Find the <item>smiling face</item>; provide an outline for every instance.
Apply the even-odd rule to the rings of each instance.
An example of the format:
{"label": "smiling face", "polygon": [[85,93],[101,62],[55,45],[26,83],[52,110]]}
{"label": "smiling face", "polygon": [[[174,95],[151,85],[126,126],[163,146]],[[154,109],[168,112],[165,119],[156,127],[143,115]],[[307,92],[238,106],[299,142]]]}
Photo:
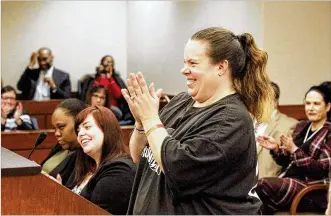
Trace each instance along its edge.
{"label": "smiling face", "polygon": [[66,113],[64,109],[60,108],[57,108],[54,112],[52,116],[52,124],[55,129],[55,136],[58,142],[62,147],[62,148],[66,150],[68,149],[72,150],[78,148],[79,146],[78,144],[74,126],[75,122],[74,121],[74,117],[71,116]]}
{"label": "smiling face", "polygon": [[184,54],[184,67],[181,72],[186,78],[186,84],[188,88],[188,92],[194,100],[201,103],[215,96],[215,95],[220,84],[220,78],[218,74],[221,72],[218,64],[212,64],[211,59],[206,55],[206,51],[208,47],[208,43],[193,40],[189,40],[185,47]]}
{"label": "smiling face", "polygon": [[327,117],[327,114],[330,109],[330,103],[326,104],[322,95],[317,91],[311,90],[313,91],[308,92],[307,94],[304,102],[305,106],[305,111],[308,118],[311,122],[317,123],[326,121]]}
{"label": "smiling face", "polygon": [[92,114],[89,114],[83,122],[79,125],[77,130],[78,134],[77,138],[79,143],[83,149],[83,151],[95,160],[99,161],[102,153],[102,149],[104,141],[104,134],[97,124]]}
{"label": "smiling face", "polygon": [[46,49],[40,49],[38,53],[38,63],[41,69],[41,70],[46,71],[52,66],[53,58],[53,57],[50,51]]}
{"label": "smiling face", "polygon": [[8,110],[12,110],[15,109],[17,101],[16,100],[16,95],[14,91],[8,91],[3,93],[2,92],[1,99],[1,104],[2,108],[7,107]]}

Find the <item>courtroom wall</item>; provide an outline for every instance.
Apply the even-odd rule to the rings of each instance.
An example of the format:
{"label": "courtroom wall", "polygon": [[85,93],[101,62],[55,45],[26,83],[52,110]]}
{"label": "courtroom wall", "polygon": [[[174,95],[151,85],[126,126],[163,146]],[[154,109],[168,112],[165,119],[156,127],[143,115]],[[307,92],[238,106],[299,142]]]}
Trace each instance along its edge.
{"label": "courtroom wall", "polygon": [[95,68],[99,63],[102,56],[106,54],[112,54],[116,61],[116,68],[126,77],[127,64],[126,21],[127,16],[126,11],[126,1],[12,1],[1,1],[1,40],[2,44],[1,49],[1,58],[2,62],[1,66],[2,76],[5,84],[10,84],[16,87],[19,77],[28,64],[32,52],[43,46],[51,48],[54,55],[54,66],[70,73],[73,91],[76,91],[77,82],[84,74],[95,73]]}
{"label": "courtroom wall", "polygon": [[267,68],[271,78],[280,85],[281,91],[280,104],[302,104],[304,95],[310,86],[314,85],[326,80],[331,80],[331,2],[315,2],[303,1],[291,2],[277,1],[273,2],[267,1],[264,4],[264,48],[268,51],[269,57],[269,62]]}
{"label": "courtroom wall", "polygon": [[231,29],[237,34],[248,31],[257,39],[258,45],[264,48],[269,54],[268,73],[272,79],[280,85],[282,94],[280,100],[280,104],[302,104],[302,98],[308,87],[326,80],[331,80],[331,2],[325,1],[214,1],[111,1],[107,2],[97,1],[78,1],[16,2],[1,2],[2,46],[1,64],[2,76],[5,83],[15,86],[20,75],[28,63],[31,52],[42,46],[48,46],[53,49],[55,66],[70,72],[74,91],[76,91],[77,80],[87,73],[93,73],[102,55],[109,53],[115,57],[116,67],[125,79],[128,72],[143,71],[148,82],[153,81],[157,88],[162,88],[168,92],[178,92],[186,90],[184,77],[180,73],[183,63],[183,50],[188,38],[199,29],[209,26],[221,26]]}

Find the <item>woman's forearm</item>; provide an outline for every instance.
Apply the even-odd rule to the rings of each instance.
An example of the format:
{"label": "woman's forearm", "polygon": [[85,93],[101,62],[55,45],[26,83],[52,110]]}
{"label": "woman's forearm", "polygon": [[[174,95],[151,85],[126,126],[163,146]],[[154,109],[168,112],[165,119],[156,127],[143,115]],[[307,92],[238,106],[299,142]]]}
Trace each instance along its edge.
{"label": "woman's forearm", "polygon": [[138,133],[140,132],[136,129],[135,128],[131,136],[129,144],[130,152],[130,154],[134,163],[139,163],[141,156],[141,154],[143,150],[147,143],[147,139],[144,133]]}

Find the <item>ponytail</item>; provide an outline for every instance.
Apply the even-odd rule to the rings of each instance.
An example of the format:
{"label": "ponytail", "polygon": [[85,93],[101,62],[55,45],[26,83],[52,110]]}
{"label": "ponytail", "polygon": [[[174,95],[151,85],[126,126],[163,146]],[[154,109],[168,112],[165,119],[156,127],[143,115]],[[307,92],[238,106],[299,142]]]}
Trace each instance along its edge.
{"label": "ponytail", "polygon": [[268,58],[268,56],[266,52],[258,48],[251,34],[245,33],[237,37],[245,54],[245,63],[244,67],[239,76],[234,75],[234,85],[235,89],[239,94],[242,98],[249,111],[254,117],[258,123],[265,122],[269,121],[273,108],[272,102],[274,97],[274,93],[271,84],[271,82],[265,71]]}
{"label": "ponytail", "polygon": [[214,64],[227,59],[231,68],[234,86],[235,89],[241,97],[249,111],[257,121],[259,123],[266,122],[270,119],[273,108],[274,93],[271,84],[270,80],[265,72],[267,60],[267,53],[258,48],[251,34],[245,33],[239,36],[234,35],[232,32],[226,29],[218,27],[213,27],[204,29],[194,34],[191,38],[193,40],[198,40],[205,41],[209,44],[208,55],[212,60]]}

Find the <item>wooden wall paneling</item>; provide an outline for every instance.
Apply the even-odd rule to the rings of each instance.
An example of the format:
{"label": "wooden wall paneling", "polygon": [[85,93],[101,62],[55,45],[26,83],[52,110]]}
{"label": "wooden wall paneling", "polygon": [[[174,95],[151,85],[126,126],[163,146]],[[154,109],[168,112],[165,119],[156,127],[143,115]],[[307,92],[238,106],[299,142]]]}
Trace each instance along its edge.
{"label": "wooden wall paneling", "polygon": [[63,186],[40,173],[41,169],[39,165],[16,154],[2,147],[1,180],[1,213],[5,215],[109,215],[109,213]]}
{"label": "wooden wall paneling", "polygon": [[283,105],[279,106],[279,111],[287,115],[296,119],[301,120],[307,119],[306,115],[305,114],[304,105]]}

